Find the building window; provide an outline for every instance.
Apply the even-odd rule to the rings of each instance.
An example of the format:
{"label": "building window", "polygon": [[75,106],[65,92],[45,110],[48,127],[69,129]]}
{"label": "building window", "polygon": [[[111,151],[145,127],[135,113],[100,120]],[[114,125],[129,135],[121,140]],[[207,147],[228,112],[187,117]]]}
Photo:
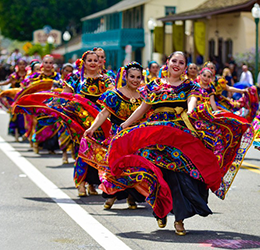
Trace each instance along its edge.
{"label": "building window", "polygon": [[222,68],[223,62],[223,58],[224,50],[223,46],[224,48],[223,38],[219,38],[218,41],[218,55],[217,60],[221,66]]}
{"label": "building window", "polygon": [[123,28],[127,28],[136,29],[143,28],[143,5],[124,11],[123,14]]}
{"label": "building window", "polygon": [[174,6],[165,6],[165,14],[166,16],[175,14],[176,12],[176,7]]}
{"label": "building window", "polygon": [[215,55],[215,40],[213,39],[212,38],[209,42],[209,59],[212,61]]}
{"label": "building window", "polygon": [[231,39],[227,39],[225,42],[225,54],[226,56],[225,61],[228,62],[230,61],[233,55],[233,41]]}

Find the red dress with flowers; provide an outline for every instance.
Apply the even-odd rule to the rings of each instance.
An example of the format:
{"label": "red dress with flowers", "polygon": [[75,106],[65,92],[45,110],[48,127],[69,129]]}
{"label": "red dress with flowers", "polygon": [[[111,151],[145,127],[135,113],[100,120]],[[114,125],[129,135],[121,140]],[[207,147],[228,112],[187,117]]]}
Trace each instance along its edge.
{"label": "red dress with flowers", "polygon": [[[135,188],[147,196],[147,201],[153,208],[158,217],[165,217],[170,211],[174,213],[177,221],[196,215],[206,216],[211,213],[207,205],[208,189],[213,191],[223,200],[239,168],[245,154],[252,141],[253,130],[251,125],[245,119],[228,112],[217,112],[213,114],[208,103],[200,104],[188,117],[186,113],[188,98],[199,95],[198,86],[189,80],[185,80],[182,84],[176,87],[169,85],[160,78],[139,89],[144,102],[152,106],[153,113],[146,122],[131,128],[124,129],[113,138],[108,153],[108,161],[111,173],[127,187],[135,183]],[[147,175],[154,177],[147,181]],[[166,181],[168,185],[164,186]]]}

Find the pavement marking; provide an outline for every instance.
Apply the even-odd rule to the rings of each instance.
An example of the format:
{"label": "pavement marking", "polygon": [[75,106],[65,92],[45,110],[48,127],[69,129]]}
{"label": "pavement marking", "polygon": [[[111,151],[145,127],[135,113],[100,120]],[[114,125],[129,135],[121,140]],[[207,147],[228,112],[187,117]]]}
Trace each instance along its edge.
{"label": "pavement marking", "polygon": [[260,174],[260,166],[255,165],[245,162],[243,162],[241,167],[243,168],[259,174]]}
{"label": "pavement marking", "polygon": [[0,148],[19,168],[25,174],[44,192],[51,198],[87,233],[100,245],[107,250],[132,250],[128,246],[113,234],[86,211],[79,205],[75,202],[66,194],[62,191],[53,183],[47,178],[36,168],[0,136]]}

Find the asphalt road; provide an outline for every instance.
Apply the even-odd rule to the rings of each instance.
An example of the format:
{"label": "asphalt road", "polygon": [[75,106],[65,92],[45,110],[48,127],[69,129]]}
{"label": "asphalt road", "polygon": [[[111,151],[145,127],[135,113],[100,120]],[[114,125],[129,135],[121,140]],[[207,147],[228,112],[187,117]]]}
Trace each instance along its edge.
{"label": "asphalt road", "polygon": [[61,165],[61,151],[54,155],[48,155],[47,151],[42,151],[40,155],[35,155],[27,142],[14,142],[14,138],[7,135],[8,119],[8,114],[0,112],[0,227],[0,250],[22,250],[71,249],[132,249],[136,250],[143,249],[154,249],[158,250],[181,249],[260,249],[260,152],[252,148],[248,151],[243,166],[237,175],[235,180],[224,201],[210,193],[209,204],[214,214],[205,218],[198,216],[185,220],[185,227],[189,233],[185,236],[178,236],[174,234],[173,225],[174,219],[173,215],[168,215],[168,225],[163,229],[159,229],[155,220],[152,215],[152,209],[145,203],[139,204],[137,210],[128,210],[125,201],[115,203],[111,210],[103,210],[104,199],[100,195],[81,198],[77,197],[77,191],[74,187],[73,178],[73,159],[69,159],[71,163],[66,165]]}

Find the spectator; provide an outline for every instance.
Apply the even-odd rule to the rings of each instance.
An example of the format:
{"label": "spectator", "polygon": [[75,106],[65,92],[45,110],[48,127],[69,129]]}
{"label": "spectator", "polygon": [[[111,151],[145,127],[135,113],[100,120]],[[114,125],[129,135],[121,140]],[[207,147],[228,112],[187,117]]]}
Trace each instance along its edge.
{"label": "spectator", "polygon": [[[235,85],[234,84],[234,80],[233,80],[231,72],[229,68],[224,68],[222,75],[222,78],[226,80],[228,85],[231,86]],[[230,98],[232,97],[232,92],[223,91],[222,95],[223,95]]]}
{"label": "spectator", "polygon": [[232,77],[234,81],[234,83],[238,82],[238,77],[237,76],[238,74],[237,73],[236,64],[234,64],[230,63],[229,66],[230,72],[231,70]]}
{"label": "spectator", "polygon": [[41,62],[41,57],[37,51],[36,50],[33,54],[33,56],[31,58],[32,60],[35,59]]}
{"label": "spectator", "polygon": [[248,66],[247,65],[243,65],[242,67],[242,71],[243,71],[240,78],[240,82],[249,83],[251,85],[253,85],[253,80],[252,73],[248,70]]}
{"label": "spectator", "polygon": [[257,79],[257,88],[259,97],[260,99],[260,71],[259,71]]}
{"label": "spectator", "polygon": [[196,64],[199,65],[203,65],[204,59],[202,55],[198,54],[197,53],[196,60]]}
{"label": "spectator", "polygon": [[8,59],[8,64],[13,65],[11,66],[15,66],[20,58],[22,58],[22,54],[20,53],[18,48],[17,47]]}
{"label": "spectator", "polygon": [[30,57],[28,53],[26,53],[23,58],[27,63],[27,64],[31,64],[30,63],[32,60],[31,55]]}

